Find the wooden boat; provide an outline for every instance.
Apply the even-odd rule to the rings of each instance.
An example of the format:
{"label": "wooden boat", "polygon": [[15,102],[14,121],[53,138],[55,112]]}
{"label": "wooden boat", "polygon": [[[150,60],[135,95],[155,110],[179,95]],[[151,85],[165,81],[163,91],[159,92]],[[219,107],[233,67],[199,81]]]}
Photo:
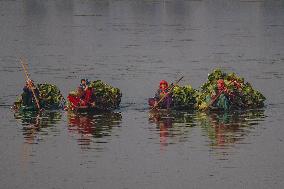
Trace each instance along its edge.
{"label": "wooden boat", "polygon": [[94,113],[105,112],[109,110],[104,110],[97,107],[87,106],[79,106],[75,107],[68,107],[67,110],[72,111],[78,113]]}
{"label": "wooden boat", "polygon": [[[149,108],[152,110],[170,110],[165,107],[161,106],[161,104],[160,102],[160,105],[159,105],[155,107],[155,99],[153,98],[149,98],[148,101]],[[172,109],[171,107],[170,109]]]}
{"label": "wooden boat", "polygon": [[66,102],[60,91],[57,86],[56,86],[52,84],[45,83],[41,84],[37,84],[37,88],[40,95],[37,97],[38,101],[38,105],[36,102],[35,98],[33,97],[32,101],[27,105],[27,103],[23,103],[23,95],[25,92],[18,96],[16,100],[13,104],[12,109],[15,111],[29,111],[50,110],[59,110],[64,108]]}

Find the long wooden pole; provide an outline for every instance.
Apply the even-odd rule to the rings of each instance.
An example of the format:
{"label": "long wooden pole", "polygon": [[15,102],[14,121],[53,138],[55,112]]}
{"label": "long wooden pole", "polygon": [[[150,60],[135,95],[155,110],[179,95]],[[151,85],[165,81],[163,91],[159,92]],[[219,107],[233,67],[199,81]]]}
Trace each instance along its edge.
{"label": "long wooden pole", "polygon": [[[24,71],[28,85],[31,85],[31,79],[29,78],[29,74],[25,65],[25,63],[23,59],[24,58],[20,58],[20,62]],[[34,98],[36,102],[37,108],[40,110],[41,109],[39,101],[37,97],[34,89],[33,86],[29,86],[32,91]]]}
{"label": "long wooden pole", "polygon": [[174,85],[170,88],[169,92],[165,95],[153,106],[151,110],[155,109],[159,104],[160,103],[168,96],[176,85],[182,80],[184,76],[183,76],[177,81],[176,81]]}

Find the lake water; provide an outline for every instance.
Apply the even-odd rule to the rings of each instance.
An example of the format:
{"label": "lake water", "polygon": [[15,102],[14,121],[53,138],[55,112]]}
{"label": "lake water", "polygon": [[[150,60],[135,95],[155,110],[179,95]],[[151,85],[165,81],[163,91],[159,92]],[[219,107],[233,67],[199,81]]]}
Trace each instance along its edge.
{"label": "lake water", "polygon": [[[284,188],[284,166],[284,98],[284,1],[280,0],[133,0],[48,0],[44,1],[30,0],[1,0],[0,5],[0,77],[1,81],[0,108],[0,178],[1,188],[116,188],[120,189],[149,188]],[[221,68],[226,71],[233,71],[243,77],[267,97],[265,108],[230,114],[210,114],[191,112],[149,112],[147,105],[147,98],[153,96],[160,79],[173,81],[184,75],[181,84],[190,84],[196,89],[206,80],[207,76],[214,68]],[[47,112],[40,114],[15,114],[9,109],[17,95],[21,93],[24,82],[24,75],[18,60],[23,55],[28,61],[32,79],[39,83],[46,82],[56,84],[65,96],[78,85],[80,79],[86,77],[93,81],[99,79],[121,89],[123,94],[121,108],[112,113],[95,115],[77,115],[63,111]]]}

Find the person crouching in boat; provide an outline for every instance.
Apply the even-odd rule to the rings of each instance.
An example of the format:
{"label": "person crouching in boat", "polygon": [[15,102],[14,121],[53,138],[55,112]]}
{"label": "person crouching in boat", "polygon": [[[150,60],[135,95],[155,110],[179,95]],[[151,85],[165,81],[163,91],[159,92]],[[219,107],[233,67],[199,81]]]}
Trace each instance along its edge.
{"label": "person crouching in boat", "polygon": [[25,106],[35,106],[35,101],[34,96],[32,90],[34,90],[35,94],[37,97],[38,99],[39,95],[39,92],[37,88],[35,86],[33,81],[32,80],[28,80],[25,85],[23,89],[23,92],[21,96],[22,98],[22,105]]}
{"label": "person crouching in boat", "polygon": [[77,90],[77,94],[75,95],[71,95],[71,94],[67,97],[71,104],[71,109],[72,109],[79,107],[83,107],[81,106],[87,107],[85,106],[93,107],[95,106],[95,102],[93,96],[93,89],[89,87],[89,83],[88,80],[84,79],[81,79],[81,81],[80,85]]}
{"label": "person crouching in boat", "polygon": [[212,106],[213,109],[217,109],[225,111],[228,111],[230,109],[231,105],[231,104],[230,100],[232,95],[228,89],[226,88],[225,83],[223,79],[219,79],[217,82],[217,89],[215,93],[211,95],[211,102],[213,102],[211,106]]}
{"label": "person crouching in boat", "polygon": [[[171,108],[172,104],[172,96],[170,92],[169,91],[169,86],[167,82],[168,81],[162,80],[160,83],[159,88],[156,93],[154,98],[150,98],[149,101],[149,105],[153,107],[166,108],[168,109]],[[158,105],[158,103],[163,97],[164,99]]]}
{"label": "person crouching in boat", "polygon": [[81,83],[80,86],[82,90],[82,91],[81,95],[82,94],[80,98],[81,102],[80,101],[81,106],[89,106],[94,107],[95,105],[94,99],[93,96],[93,89],[88,85],[90,84],[88,80],[86,79],[81,79]]}

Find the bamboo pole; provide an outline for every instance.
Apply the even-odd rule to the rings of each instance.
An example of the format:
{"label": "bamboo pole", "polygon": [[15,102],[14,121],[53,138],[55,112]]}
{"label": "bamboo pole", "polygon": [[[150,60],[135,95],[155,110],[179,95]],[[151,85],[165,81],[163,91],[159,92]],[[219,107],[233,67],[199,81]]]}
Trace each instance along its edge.
{"label": "bamboo pole", "polygon": [[24,71],[26,78],[26,82],[27,80],[28,85],[32,85],[30,86],[29,86],[31,90],[32,90],[33,95],[38,109],[40,110],[41,109],[39,101],[35,93],[35,91],[33,87],[32,84],[35,85],[30,81],[32,81],[29,76],[29,75],[26,65],[25,67],[25,62],[22,57],[21,59],[20,57],[20,62]]}

